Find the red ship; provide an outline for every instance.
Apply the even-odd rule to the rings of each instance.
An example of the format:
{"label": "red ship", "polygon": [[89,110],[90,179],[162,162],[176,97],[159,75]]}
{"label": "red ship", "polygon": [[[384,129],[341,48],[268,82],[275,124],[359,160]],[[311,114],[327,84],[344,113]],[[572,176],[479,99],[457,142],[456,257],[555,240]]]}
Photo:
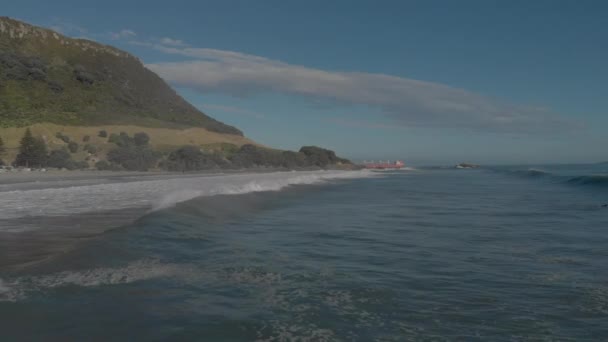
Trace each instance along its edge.
{"label": "red ship", "polygon": [[405,165],[402,161],[398,161],[390,162],[392,161],[387,161],[385,162],[364,162],[364,167],[368,169],[400,169],[404,167]]}

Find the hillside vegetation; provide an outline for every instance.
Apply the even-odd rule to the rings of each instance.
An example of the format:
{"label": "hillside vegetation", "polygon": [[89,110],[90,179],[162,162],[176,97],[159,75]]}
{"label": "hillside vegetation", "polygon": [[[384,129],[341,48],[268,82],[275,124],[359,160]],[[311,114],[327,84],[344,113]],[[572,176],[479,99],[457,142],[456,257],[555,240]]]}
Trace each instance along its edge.
{"label": "hillside vegetation", "polygon": [[[0,157],[10,157],[5,161],[0,159],[0,165],[10,165],[21,168],[89,169],[138,171],[161,170],[185,172],[206,170],[263,168],[280,169],[314,169],[334,168],[351,169],[355,167],[348,160],[337,157],[333,151],[314,146],[304,146],[297,152],[272,149],[248,143],[240,145],[224,142],[210,142],[198,145],[186,144],[178,148],[168,145],[164,141],[160,144],[147,133],[142,131],[131,134],[124,131],[115,132],[102,129],[95,133],[89,128],[79,131],[80,135],[68,135],[71,131],[58,131],[53,135],[47,134],[49,127],[34,126],[23,129],[13,129],[10,140],[14,140],[14,134],[23,132],[17,147],[3,144],[0,149]],[[241,144],[246,140],[235,141]]]}
{"label": "hillside vegetation", "polygon": [[[183,129],[145,127],[129,125],[83,126],[68,126],[44,123],[29,126],[33,135],[43,139],[51,150],[65,147],[69,144],[57,137],[57,132],[82,145],[90,144],[95,146],[98,150],[97,154],[100,159],[104,159],[107,152],[116,146],[108,141],[108,138],[99,137],[99,131],[105,131],[109,137],[112,133],[117,134],[124,132],[130,135],[143,131],[150,136],[150,144],[153,148],[162,152],[169,152],[180,146],[192,145],[204,148],[220,149],[224,146],[234,146],[239,147],[245,144],[256,144],[251,140],[242,136],[217,133],[208,131],[204,128],[194,127]],[[3,159],[7,161],[13,160],[17,154],[21,137],[25,134],[26,127],[0,127],[0,138],[3,139],[6,151]],[[74,156],[80,160],[87,156],[81,151]],[[83,140],[88,136],[88,142]]]}
{"label": "hillside vegetation", "polygon": [[0,140],[0,163],[7,166],[1,170],[57,168],[55,169],[88,169],[141,171],[157,169],[182,172],[214,169],[279,168],[291,169],[306,168],[353,167],[349,161],[336,156],[333,151],[313,146],[304,147],[297,152],[266,148],[245,137],[237,128],[226,125],[204,114],[183,99],[158,76],[143,66],[139,59],[119,49],[83,39],[72,39],[47,29],[37,27],[5,17],[0,17]]}
{"label": "hillside vegetation", "polygon": [[65,125],[91,125],[111,124],[182,128],[195,126],[219,133],[242,135],[240,130],[222,123],[204,114],[182,98],[157,75],[144,67],[140,60],[126,52],[88,40],[67,38],[59,33],[0,16],[0,126],[6,127],[30,125],[36,123],[47,122]]}

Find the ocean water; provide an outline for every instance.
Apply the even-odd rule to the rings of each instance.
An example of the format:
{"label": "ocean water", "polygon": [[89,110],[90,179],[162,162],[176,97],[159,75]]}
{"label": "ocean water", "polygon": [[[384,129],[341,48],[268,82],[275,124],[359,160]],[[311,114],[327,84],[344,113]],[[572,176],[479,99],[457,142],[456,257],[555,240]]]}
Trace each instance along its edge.
{"label": "ocean water", "polygon": [[433,168],[390,172],[291,172],[269,174],[103,179],[72,182],[68,180],[0,185],[0,331],[3,340],[106,341],[110,340],[233,341],[597,341],[608,340],[608,207],[608,165],[572,166],[520,166],[462,170]]}

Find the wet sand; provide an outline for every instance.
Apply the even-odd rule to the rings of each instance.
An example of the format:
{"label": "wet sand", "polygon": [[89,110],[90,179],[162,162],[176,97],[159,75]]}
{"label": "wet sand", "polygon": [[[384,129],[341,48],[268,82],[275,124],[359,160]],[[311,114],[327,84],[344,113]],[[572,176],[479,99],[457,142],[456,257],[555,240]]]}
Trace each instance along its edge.
{"label": "wet sand", "polygon": [[142,177],[140,178],[152,177],[175,174],[176,173],[162,172],[138,172],[116,171],[60,171],[50,171],[42,172],[38,171],[24,172],[8,172],[0,173],[0,184],[9,184],[33,182],[46,181],[72,180],[109,179],[131,177]]}

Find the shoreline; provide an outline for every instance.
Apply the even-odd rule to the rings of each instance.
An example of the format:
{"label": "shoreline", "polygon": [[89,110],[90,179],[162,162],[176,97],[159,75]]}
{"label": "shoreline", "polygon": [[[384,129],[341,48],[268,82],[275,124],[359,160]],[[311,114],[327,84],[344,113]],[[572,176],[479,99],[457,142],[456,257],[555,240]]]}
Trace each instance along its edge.
{"label": "shoreline", "polygon": [[82,181],[100,179],[115,179],[139,177],[143,179],[168,176],[186,177],[191,176],[206,176],[228,174],[252,174],[282,172],[331,171],[357,171],[360,169],[354,168],[350,169],[340,168],[301,168],[297,169],[277,168],[249,168],[247,169],[223,169],[203,170],[187,172],[155,171],[123,171],[79,170],[48,170],[43,172],[39,171],[28,171],[8,172],[0,173],[0,185],[27,183],[46,181],[68,181],[75,180]]}
{"label": "shoreline", "polygon": [[250,193],[282,190],[293,185],[311,185],[327,179],[359,177],[356,172],[335,171],[312,171],[292,172],[282,169],[247,169],[224,172],[218,170],[190,173],[152,172],[81,171],[60,171],[12,173],[0,175],[0,211],[0,273],[32,267],[70,251],[100,234],[129,225],[146,214],[171,208],[193,199],[216,196],[222,196],[230,201],[237,200],[233,195],[256,197]]}

